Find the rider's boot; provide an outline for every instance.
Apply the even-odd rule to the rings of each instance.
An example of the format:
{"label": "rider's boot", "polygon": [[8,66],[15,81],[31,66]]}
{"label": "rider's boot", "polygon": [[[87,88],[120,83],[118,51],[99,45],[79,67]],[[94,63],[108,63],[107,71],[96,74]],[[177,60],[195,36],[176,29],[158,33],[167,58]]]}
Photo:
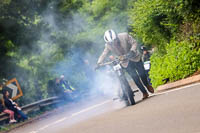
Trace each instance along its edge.
{"label": "rider's boot", "polygon": [[149,96],[149,94],[147,93],[143,93],[143,100],[148,98]]}
{"label": "rider's boot", "polygon": [[154,90],[152,86],[148,85],[147,88],[150,93],[154,93]]}

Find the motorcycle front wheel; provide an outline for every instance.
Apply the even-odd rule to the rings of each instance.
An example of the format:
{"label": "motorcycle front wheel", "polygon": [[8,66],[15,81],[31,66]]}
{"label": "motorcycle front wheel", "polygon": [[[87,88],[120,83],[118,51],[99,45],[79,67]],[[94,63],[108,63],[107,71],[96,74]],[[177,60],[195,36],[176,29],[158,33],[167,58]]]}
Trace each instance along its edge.
{"label": "motorcycle front wheel", "polygon": [[125,77],[121,78],[122,80],[122,87],[123,91],[125,94],[127,98],[128,104],[128,106],[136,104],[135,103],[134,94],[126,78]]}

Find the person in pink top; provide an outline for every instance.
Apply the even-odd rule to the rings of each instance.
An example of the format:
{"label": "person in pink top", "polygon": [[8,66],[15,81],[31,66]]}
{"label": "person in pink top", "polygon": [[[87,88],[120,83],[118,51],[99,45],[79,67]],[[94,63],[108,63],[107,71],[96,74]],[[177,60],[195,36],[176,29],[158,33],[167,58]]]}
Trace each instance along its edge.
{"label": "person in pink top", "polygon": [[17,122],[14,118],[14,112],[8,109],[7,110],[3,104],[3,102],[4,101],[0,100],[0,113],[5,112],[3,113],[9,114],[10,121],[9,122],[9,123],[13,123]]}

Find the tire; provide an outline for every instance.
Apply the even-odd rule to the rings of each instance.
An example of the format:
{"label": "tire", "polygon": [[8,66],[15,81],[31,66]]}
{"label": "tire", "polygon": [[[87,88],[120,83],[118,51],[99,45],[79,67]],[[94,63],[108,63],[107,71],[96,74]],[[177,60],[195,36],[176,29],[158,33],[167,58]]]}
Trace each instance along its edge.
{"label": "tire", "polygon": [[134,95],[134,94],[126,78],[124,76],[122,79],[121,77],[122,83],[122,89],[125,91],[123,91],[125,94],[127,98],[128,104],[128,106],[133,105],[135,104]]}
{"label": "tire", "polygon": [[131,90],[127,88],[127,91],[126,91],[128,99],[129,105],[134,105],[135,103],[134,96],[132,90]]}

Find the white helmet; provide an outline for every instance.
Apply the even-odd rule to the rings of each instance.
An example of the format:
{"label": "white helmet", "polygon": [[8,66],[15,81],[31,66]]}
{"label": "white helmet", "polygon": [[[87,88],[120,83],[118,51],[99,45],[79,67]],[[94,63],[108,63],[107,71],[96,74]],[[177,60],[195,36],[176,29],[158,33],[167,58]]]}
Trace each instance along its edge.
{"label": "white helmet", "polygon": [[61,75],[60,78],[64,78],[64,75]]}
{"label": "white helmet", "polygon": [[114,41],[117,37],[116,33],[111,29],[109,30],[107,30],[104,35],[104,39],[106,43],[109,43]]}

